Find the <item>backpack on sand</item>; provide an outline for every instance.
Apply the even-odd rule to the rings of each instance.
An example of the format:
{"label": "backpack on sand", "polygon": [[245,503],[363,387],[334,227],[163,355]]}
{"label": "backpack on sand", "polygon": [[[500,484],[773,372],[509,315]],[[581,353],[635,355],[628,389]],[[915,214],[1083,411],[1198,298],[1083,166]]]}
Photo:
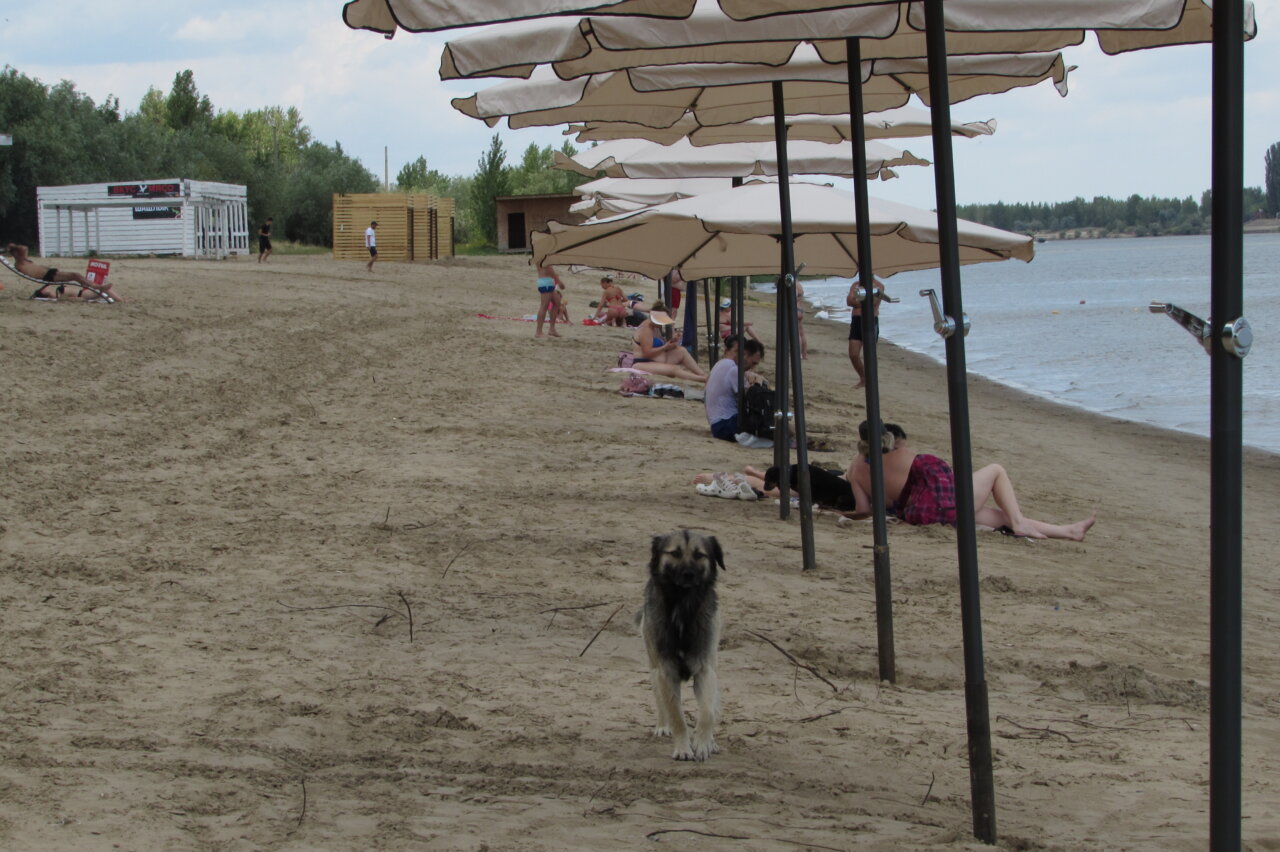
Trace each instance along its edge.
{"label": "backpack on sand", "polygon": [[761,438],[772,440],[774,432],[775,395],[764,381],[745,388],[739,420],[739,428],[743,431]]}

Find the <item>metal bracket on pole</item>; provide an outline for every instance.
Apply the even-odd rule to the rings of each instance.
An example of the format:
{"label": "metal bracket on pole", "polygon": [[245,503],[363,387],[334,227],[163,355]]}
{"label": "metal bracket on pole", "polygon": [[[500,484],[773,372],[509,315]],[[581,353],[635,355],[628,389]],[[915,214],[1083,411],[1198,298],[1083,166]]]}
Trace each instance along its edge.
{"label": "metal bracket on pole", "polygon": [[[875,298],[879,301],[894,303],[899,303],[901,299],[889,296],[882,291],[877,290]],[[866,296],[866,289],[860,286],[855,291],[856,300],[860,303],[865,302]]]}
{"label": "metal bracket on pole", "polygon": [[[1154,300],[1149,305],[1150,312],[1167,314],[1176,322],[1187,330],[1208,353],[1212,353],[1212,335],[1213,323],[1212,318],[1206,321],[1171,303]],[[1223,346],[1226,351],[1240,359],[1244,358],[1251,349],[1253,338],[1251,326],[1245,318],[1241,317],[1223,326],[1221,330]]]}
{"label": "metal bracket on pole", "polygon": [[[921,289],[918,295],[929,298],[934,318],[934,331],[945,339],[953,336],[957,327],[954,319],[943,314],[941,306],[934,289]],[[963,332],[966,337],[970,330],[970,322],[967,314],[962,314]]]}

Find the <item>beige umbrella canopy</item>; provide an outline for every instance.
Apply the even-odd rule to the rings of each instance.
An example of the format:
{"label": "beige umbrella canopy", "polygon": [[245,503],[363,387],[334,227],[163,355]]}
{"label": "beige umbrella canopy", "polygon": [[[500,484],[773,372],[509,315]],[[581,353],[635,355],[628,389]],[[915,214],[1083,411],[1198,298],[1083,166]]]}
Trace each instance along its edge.
{"label": "beige umbrella canopy", "polygon": [[[687,280],[733,275],[777,274],[782,230],[779,220],[776,185],[751,183],[581,225],[550,224],[547,232],[534,232],[532,246],[535,263],[598,265],[658,278],[677,266]],[[858,272],[854,194],[830,187],[796,183],[791,186],[796,259],[809,273],[851,275]],[[877,274],[888,275],[907,270],[933,268],[939,265],[937,217],[933,212],[872,198],[869,223]],[[1032,238],[969,222],[959,221],[960,263],[969,264],[1014,258],[1030,261],[1034,253]]]}
{"label": "beige umbrella canopy", "polygon": [[425,32],[558,15],[580,15],[590,13],[605,15],[658,15],[676,17],[685,17],[693,10],[694,0],[350,0],[343,7],[343,20],[352,29],[366,29],[392,37],[398,29],[413,32]]}
{"label": "beige umbrella canopy", "polygon": [[[1082,41],[1085,30],[1093,30],[1104,53],[1113,54],[1140,49],[1194,43],[1206,43],[1212,40],[1212,0],[1071,0],[1019,0],[1010,3],[999,0],[946,0],[942,7],[950,54],[952,33],[964,38],[981,33],[1020,35],[1059,33],[1076,33]],[[880,0],[805,0],[801,5],[792,0],[718,0],[722,11],[736,20],[751,20],[767,16],[792,17],[795,12],[804,15],[844,8],[865,8]],[[896,34],[923,33],[925,28],[922,2],[903,3],[903,28]],[[1244,4],[1244,37],[1249,40],[1257,34],[1253,3]],[[843,56],[843,45],[831,42],[820,48],[825,58],[835,61]]]}
{"label": "beige umbrella canopy", "polygon": [[[830,52],[843,51],[845,36],[863,38],[863,59],[918,57],[925,55],[923,37],[906,23],[907,9],[888,4],[822,10],[805,14],[782,15],[755,22],[735,22],[724,15],[712,0],[701,0],[693,14],[684,19],[634,18],[590,16],[575,20],[560,18],[493,27],[450,40],[442,54],[440,72],[442,79],[489,76],[527,77],[536,65],[548,65],[563,79],[641,66],[720,62],[748,62],[778,65],[789,62],[795,49],[803,43],[824,44]],[[962,55],[1051,52],[1083,41],[1082,31],[1061,32],[960,34],[948,39],[948,53]]]}
{"label": "beige umbrella canopy", "polygon": [[[580,142],[602,142],[616,140],[646,141],[669,145],[686,137],[694,147],[732,142],[767,141],[775,139],[775,124],[773,118],[755,118],[737,124],[702,127],[692,115],[687,115],[668,128],[650,128],[626,122],[587,122],[569,125],[565,132]],[[927,111],[911,106],[866,114],[863,124],[866,139],[886,139],[929,136],[932,132],[931,117]],[[852,139],[852,119],[848,116],[809,115],[786,115],[787,136],[789,140],[835,143]],[[952,121],[951,135],[970,138],[995,134],[997,123],[994,118],[984,121],[966,122]]]}
{"label": "beige umbrella canopy", "polygon": [[[605,177],[579,185],[575,190],[583,199],[570,207],[571,212],[593,215],[632,212],[640,209],[681,199],[724,190],[728,185],[724,178],[647,179],[612,178]],[[776,188],[776,178],[753,178],[751,182],[766,183]],[[828,186],[814,181],[791,180],[791,186],[807,182]]]}
{"label": "beige umbrella canopy", "polygon": [[[505,81],[451,103],[461,112],[495,126],[505,116],[511,129],[586,121],[625,121],[659,128],[670,127],[690,113],[702,125],[730,124],[773,114],[772,80],[786,80],[786,105],[791,112],[840,115],[848,112],[848,92],[843,69],[810,57],[777,68],[747,64],[666,66],[659,68],[640,68],[561,81],[548,69],[539,67],[529,79]],[[1065,94],[1067,69],[1060,54],[1020,54],[1014,55],[954,58],[949,79],[952,102],[1052,80],[1060,92]],[[927,104],[931,101],[925,60],[873,60],[860,64],[867,113],[905,106],[913,93]],[[704,73],[714,84],[687,85]]]}
{"label": "beige umbrella canopy", "polygon": [[[625,178],[675,178],[690,177],[725,178],[778,175],[778,166],[774,142],[744,142],[696,147],[684,139],[667,146],[631,140],[618,140],[593,147],[571,157],[559,152],[554,153],[555,167],[593,177],[602,170],[606,176]],[[820,174],[851,177],[852,173],[853,151],[850,143],[795,142],[788,149],[788,168],[792,174]],[[869,142],[866,147],[867,177],[886,179],[893,177],[892,166],[928,166],[928,161],[878,142]]]}

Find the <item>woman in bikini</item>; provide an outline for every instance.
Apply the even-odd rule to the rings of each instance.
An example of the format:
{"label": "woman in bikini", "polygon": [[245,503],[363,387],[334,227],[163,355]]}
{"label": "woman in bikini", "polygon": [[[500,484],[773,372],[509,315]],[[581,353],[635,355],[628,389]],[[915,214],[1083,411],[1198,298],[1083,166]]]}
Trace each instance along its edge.
{"label": "woman in bikini", "polygon": [[660,301],[655,303],[648,317],[638,325],[633,335],[633,351],[635,358],[632,368],[645,372],[691,382],[706,383],[707,375],[674,335],[674,321],[666,312],[666,305]]}

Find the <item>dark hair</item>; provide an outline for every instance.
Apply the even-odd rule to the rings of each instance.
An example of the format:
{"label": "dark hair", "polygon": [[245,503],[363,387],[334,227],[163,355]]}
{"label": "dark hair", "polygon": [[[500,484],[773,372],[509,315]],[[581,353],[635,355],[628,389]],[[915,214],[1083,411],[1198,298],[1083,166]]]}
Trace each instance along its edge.
{"label": "dark hair", "polygon": [[[882,424],[882,431],[893,435],[897,440],[905,440],[908,436],[904,429],[896,423],[891,423],[887,422]],[[859,424],[859,438],[864,441],[869,441],[870,430],[869,421],[865,420]]]}
{"label": "dark hair", "polygon": [[745,342],[744,347],[744,353],[763,356],[765,351],[762,342],[752,339]]}

